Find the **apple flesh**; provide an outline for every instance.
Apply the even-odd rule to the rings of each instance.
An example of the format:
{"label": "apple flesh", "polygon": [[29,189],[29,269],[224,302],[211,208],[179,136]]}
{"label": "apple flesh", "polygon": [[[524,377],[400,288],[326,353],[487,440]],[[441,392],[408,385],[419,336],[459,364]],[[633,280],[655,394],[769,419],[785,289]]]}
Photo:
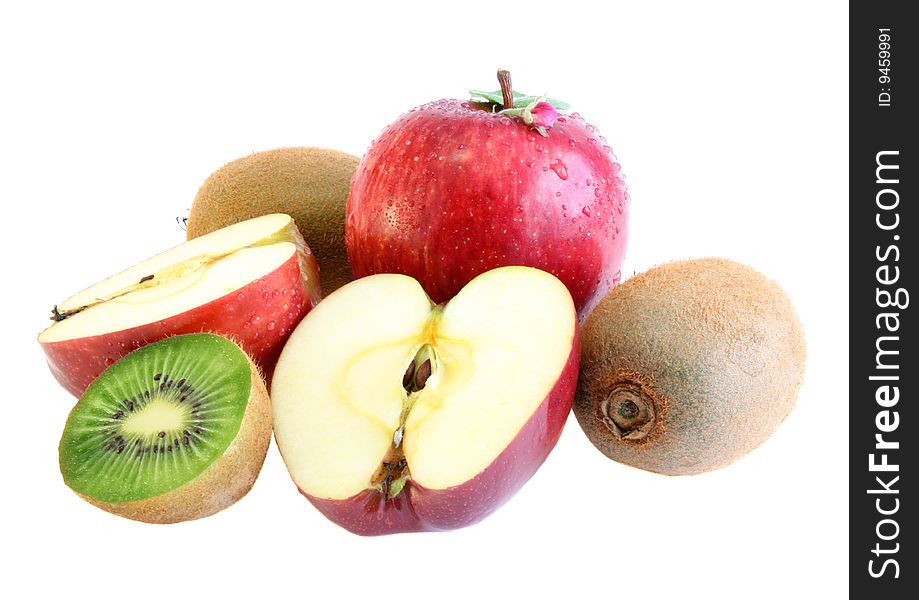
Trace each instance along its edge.
{"label": "apple flesh", "polygon": [[324,515],[347,530],[363,535],[454,529],[476,523],[508,500],[537,470],[557,442],[571,406],[578,370],[578,328],[573,300],[564,285],[552,275],[529,267],[504,267],[478,276],[446,305],[434,305],[415,279],[395,274],[381,274],[354,281],[334,292],[301,322],[282,351],[272,383],[274,430],[279,449],[296,486]]}
{"label": "apple flesh", "polygon": [[619,165],[605,139],[576,113],[560,116],[544,137],[520,119],[494,113],[477,103],[443,99],[414,109],[386,128],[363,157],[352,181],[346,212],[346,245],[355,278],[385,272],[405,274],[417,279],[435,302],[446,302],[477,274],[505,265],[527,265],[550,272],[567,284],[582,319],[618,280],[626,248],[629,198]]}
{"label": "apple flesh", "polygon": [[52,324],[40,334],[38,339],[54,377],[71,393],[79,398],[91,381],[115,361],[135,349],[168,336],[206,331],[233,338],[263,371],[271,373],[283,345],[295,327],[321,297],[317,263],[288,215],[274,214],[239,223],[182,244],[96,284],[54,307]]}

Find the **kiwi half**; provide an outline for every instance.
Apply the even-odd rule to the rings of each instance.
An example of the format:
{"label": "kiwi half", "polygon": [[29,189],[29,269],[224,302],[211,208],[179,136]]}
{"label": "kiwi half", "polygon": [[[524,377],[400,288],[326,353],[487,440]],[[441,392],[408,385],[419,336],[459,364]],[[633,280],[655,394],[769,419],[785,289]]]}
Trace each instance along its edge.
{"label": "kiwi half", "polygon": [[662,265],[630,279],[612,290],[596,307],[583,326],[581,368],[574,408],[576,418],[592,443],[609,458],[642,469],[670,475],[696,474],[726,466],[764,442],[792,410],[803,379],[805,360],[804,334],[791,302],[779,286],[751,268],[729,260],[713,258],[681,261]]}
{"label": "kiwi half", "polygon": [[203,333],[174,336],[143,347],[117,361],[92,382],[69,415],[59,447],[60,469],[66,484],[87,501],[114,514],[145,522],[169,523],[205,517],[227,507],[246,494],[254,483],[266,455],[271,433],[269,398],[257,368],[235,343],[218,335]]}
{"label": "kiwi half", "polygon": [[187,238],[191,239],[235,223],[266,214],[283,213],[291,216],[318,261],[323,292],[328,294],[352,279],[344,240],[345,212],[350,182],[359,161],[357,157],[331,149],[308,147],[289,147],[254,153],[230,162],[209,176],[199,190],[192,204],[187,223]]}

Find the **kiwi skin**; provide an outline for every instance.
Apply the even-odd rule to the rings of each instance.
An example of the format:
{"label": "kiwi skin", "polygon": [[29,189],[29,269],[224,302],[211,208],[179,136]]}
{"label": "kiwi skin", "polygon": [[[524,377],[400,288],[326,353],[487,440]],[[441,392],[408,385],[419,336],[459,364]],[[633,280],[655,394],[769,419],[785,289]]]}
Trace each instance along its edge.
{"label": "kiwi skin", "polygon": [[726,259],[710,258],[674,262],[659,266],[618,285],[600,302],[583,325],[581,370],[574,406],[575,417],[592,443],[607,457],[638,468],[668,475],[696,474],[724,467],[763,443],[792,410],[803,379],[806,354],[803,330],[792,304],[779,285],[747,266]]}
{"label": "kiwi skin", "polygon": [[84,500],[106,511],[132,520],[158,524],[167,524],[198,519],[212,515],[230,506],[247,494],[253,485],[262,467],[270,442],[272,430],[271,412],[269,396],[258,368],[250,359],[251,379],[251,391],[238,434],[222,455],[196,478],[170,492],[149,498],[121,503],[105,502],[77,493]]}
{"label": "kiwi skin", "polygon": [[254,153],[230,162],[210,175],[198,191],[191,207],[187,223],[187,239],[191,239],[244,220],[272,213],[290,214],[318,261],[323,292],[328,294],[351,280],[352,276],[344,241],[345,211],[350,182],[359,161],[357,157],[331,149],[308,147],[289,147]]}

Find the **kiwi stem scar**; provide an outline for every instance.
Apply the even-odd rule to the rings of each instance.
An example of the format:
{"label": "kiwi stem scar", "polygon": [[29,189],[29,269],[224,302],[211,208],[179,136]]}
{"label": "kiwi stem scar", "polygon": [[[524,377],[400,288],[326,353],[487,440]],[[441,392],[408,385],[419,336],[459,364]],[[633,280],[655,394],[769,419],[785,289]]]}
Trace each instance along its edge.
{"label": "kiwi stem scar", "polygon": [[653,401],[646,397],[636,386],[620,384],[611,391],[607,397],[600,402],[598,409],[598,416],[617,439],[638,441],[645,438],[653,428],[656,418]]}

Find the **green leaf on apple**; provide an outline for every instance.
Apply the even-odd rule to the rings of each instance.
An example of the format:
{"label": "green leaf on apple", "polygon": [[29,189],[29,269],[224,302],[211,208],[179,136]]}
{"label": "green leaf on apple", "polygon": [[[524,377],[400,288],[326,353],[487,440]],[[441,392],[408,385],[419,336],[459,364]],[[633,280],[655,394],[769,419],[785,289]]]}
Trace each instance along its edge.
{"label": "green leaf on apple", "polygon": [[[571,106],[563,101],[546,97],[528,95],[515,91],[513,92],[514,100],[514,108],[523,108],[538,99],[547,102],[559,110],[566,110]],[[488,92],[477,90],[470,90],[469,93],[473,96],[491,103],[503,106],[503,98],[501,90],[492,92]]]}

